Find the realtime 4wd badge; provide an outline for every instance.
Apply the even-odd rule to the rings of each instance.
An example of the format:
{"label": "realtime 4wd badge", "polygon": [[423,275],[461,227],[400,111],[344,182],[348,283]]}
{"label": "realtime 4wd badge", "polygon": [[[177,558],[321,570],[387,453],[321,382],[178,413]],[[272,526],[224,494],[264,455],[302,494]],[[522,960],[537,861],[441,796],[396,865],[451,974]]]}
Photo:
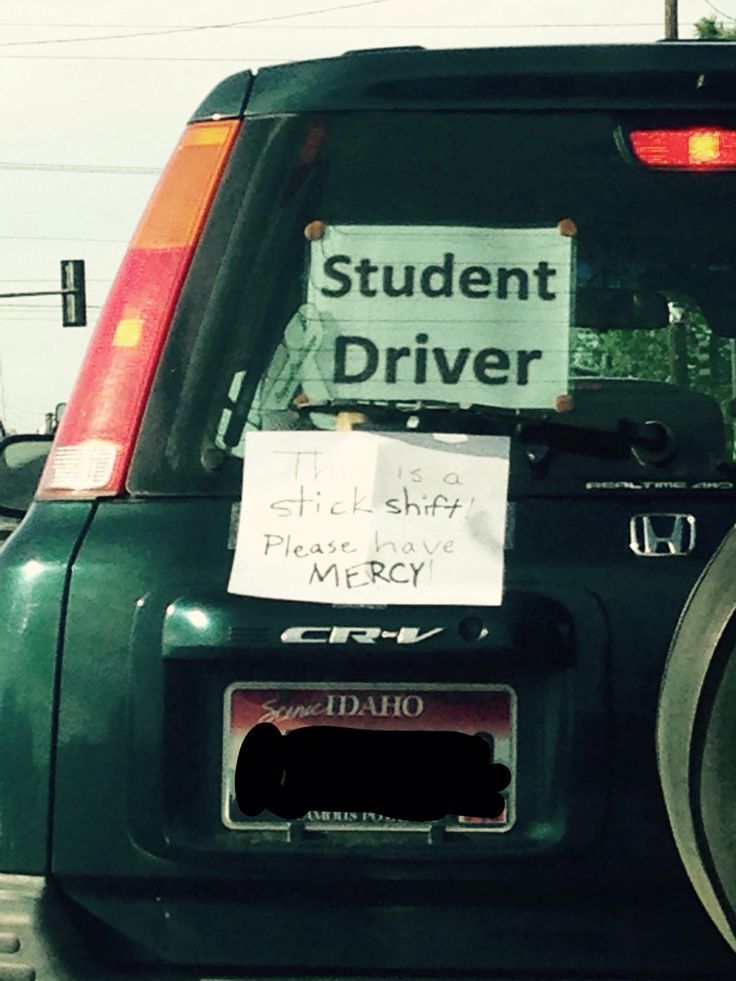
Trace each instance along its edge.
{"label": "realtime 4wd badge", "polygon": [[571,311],[573,237],[553,228],[486,228],[439,226],[325,226],[310,244],[308,288],[301,331],[290,331],[291,362],[302,364],[301,389],[310,402],[330,398],[427,399],[484,404],[510,408],[553,408],[556,397],[567,391],[569,368],[568,340]]}

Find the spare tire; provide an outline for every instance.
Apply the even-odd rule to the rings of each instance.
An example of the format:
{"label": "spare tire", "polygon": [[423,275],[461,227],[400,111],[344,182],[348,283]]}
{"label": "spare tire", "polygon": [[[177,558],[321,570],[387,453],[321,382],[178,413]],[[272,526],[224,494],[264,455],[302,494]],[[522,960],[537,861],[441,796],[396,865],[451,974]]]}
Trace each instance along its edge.
{"label": "spare tire", "polygon": [[725,538],[690,593],[673,636],[661,684],[656,733],[658,768],[667,811],[676,845],[691,882],[711,918],[730,946],[736,951],[736,526]]}

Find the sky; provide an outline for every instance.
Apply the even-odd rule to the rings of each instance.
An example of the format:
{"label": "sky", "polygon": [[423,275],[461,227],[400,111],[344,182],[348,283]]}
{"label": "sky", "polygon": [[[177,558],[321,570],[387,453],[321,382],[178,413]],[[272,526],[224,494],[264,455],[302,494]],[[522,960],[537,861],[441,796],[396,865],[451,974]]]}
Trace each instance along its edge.
{"label": "sky", "polygon": [[[62,328],[59,297],[0,298],[0,418],[8,431],[35,432],[44,430],[46,413],[67,400],[104,299],[149,195],[191,112],[218,82],[234,72],[299,59],[337,55],[351,49],[413,44],[431,48],[583,43],[653,42],[663,37],[665,0],[513,0],[331,0],[0,0],[0,293],[59,289],[60,259],[86,260],[88,327]],[[695,22],[706,15],[736,26],[736,0],[678,0],[679,37],[693,38]]]}

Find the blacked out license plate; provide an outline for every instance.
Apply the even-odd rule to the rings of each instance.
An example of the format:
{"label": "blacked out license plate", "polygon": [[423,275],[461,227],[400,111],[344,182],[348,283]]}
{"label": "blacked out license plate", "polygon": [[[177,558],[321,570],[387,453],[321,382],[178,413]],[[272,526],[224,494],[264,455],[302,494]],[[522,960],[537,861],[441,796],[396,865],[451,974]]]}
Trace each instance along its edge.
{"label": "blacked out license plate", "polygon": [[[296,728],[311,725],[341,726],[371,730],[441,730],[483,735],[491,743],[494,761],[508,766],[512,775],[511,785],[503,792],[505,803],[504,811],[496,818],[448,816],[441,822],[447,832],[484,833],[509,831],[515,820],[515,758],[517,723],[516,695],[512,688],[502,685],[441,685],[339,684],[236,682],[225,690],[222,779],[222,821],[231,830],[272,831],[289,828],[291,823],[264,811],[255,818],[241,813],[234,794],[234,771],[241,744],[247,732],[258,723],[273,723],[284,734]],[[427,832],[433,825],[395,819],[369,812],[343,811],[309,811],[301,821],[304,831],[380,831]]]}

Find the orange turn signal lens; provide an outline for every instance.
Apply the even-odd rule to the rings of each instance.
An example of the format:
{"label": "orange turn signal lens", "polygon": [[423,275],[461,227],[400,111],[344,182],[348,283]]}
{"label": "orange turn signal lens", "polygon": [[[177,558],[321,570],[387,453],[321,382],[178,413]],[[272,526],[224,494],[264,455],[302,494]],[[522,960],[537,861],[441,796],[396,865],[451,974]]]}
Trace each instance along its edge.
{"label": "orange turn signal lens", "polygon": [[162,175],[159,183],[133,237],[131,248],[159,249],[180,247],[190,245],[198,233],[202,216],[209,206],[212,194],[219,179],[222,163],[226,159],[239,124],[238,119],[213,123],[207,122],[191,124],[185,131],[174,153]]}

